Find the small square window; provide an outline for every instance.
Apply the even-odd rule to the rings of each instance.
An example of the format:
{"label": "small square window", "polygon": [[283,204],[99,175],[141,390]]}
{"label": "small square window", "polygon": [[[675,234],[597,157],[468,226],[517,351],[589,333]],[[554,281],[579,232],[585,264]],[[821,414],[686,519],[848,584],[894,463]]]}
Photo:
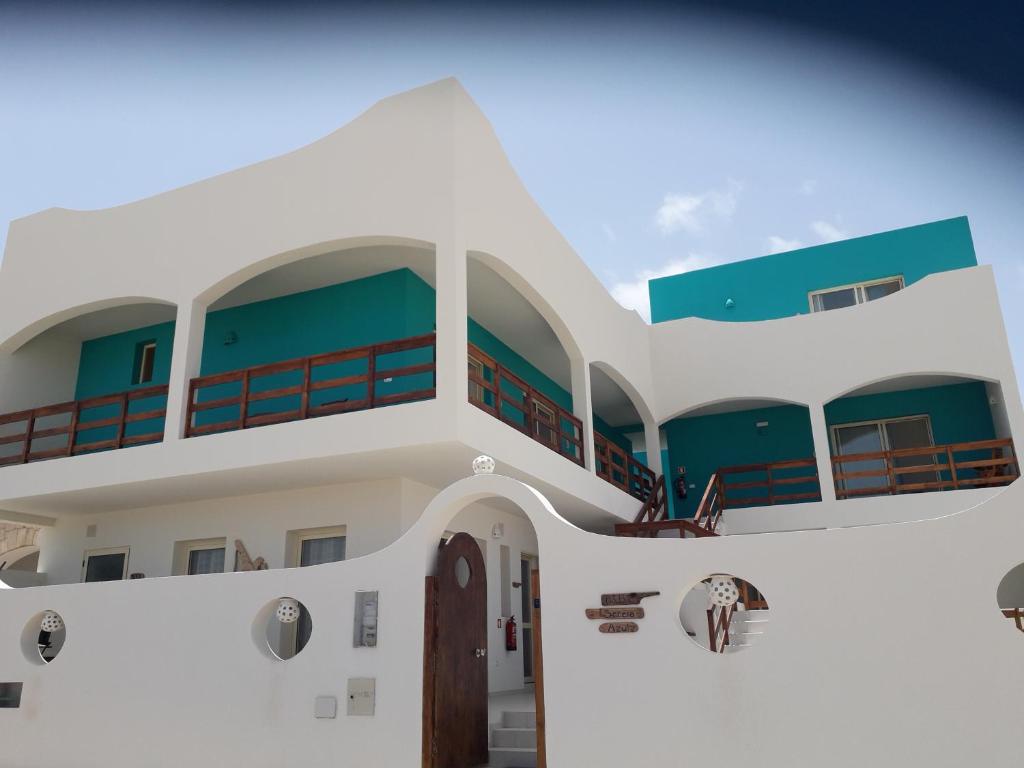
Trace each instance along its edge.
{"label": "small square window", "polygon": [[153,381],[156,350],[157,345],[155,339],[150,341],[140,342],[136,347],[132,383],[135,384],[143,384]]}
{"label": "small square window", "polygon": [[19,682],[0,682],[0,708],[19,708],[21,702],[23,683]]}

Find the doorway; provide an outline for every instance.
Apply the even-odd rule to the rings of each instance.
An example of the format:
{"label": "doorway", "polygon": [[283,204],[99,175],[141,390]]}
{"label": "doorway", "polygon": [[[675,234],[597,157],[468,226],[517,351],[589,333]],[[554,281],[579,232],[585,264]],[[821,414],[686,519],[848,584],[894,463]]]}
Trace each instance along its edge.
{"label": "doorway", "polygon": [[[869,453],[874,454],[904,449],[927,448],[934,445],[929,416],[913,416],[900,418],[836,425],[832,427],[833,448],[838,456]],[[888,458],[880,456],[841,463],[840,471],[848,477],[841,482],[845,490],[868,490],[889,484],[891,493],[898,489],[894,486],[936,481],[936,473],[931,471],[894,473],[889,480]],[[924,453],[892,457],[893,468],[904,468],[932,464],[935,458]],[[854,472],[860,476],[849,477]]]}
{"label": "doorway", "polygon": [[90,550],[85,553],[82,566],[82,582],[93,582],[119,580],[126,578],[127,572],[129,551],[128,547],[113,548]]}
{"label": "doorway", "polygon": [[424,655],[423,768],[474,768],[489,763],[488,737],[487,580],[484,557],[476,540],[467,533],[456,533],[440,545],[435,575],[426,578]]}
{"label": "doorway", "polygon": [[535,683],[534,645],[535,641],[533,617],[534,611],[534,591],[532,574],[537,570],[537,557],[522,552],[520,562],[521,621],[520,625],[522,637],[522,655],[524,683]]}

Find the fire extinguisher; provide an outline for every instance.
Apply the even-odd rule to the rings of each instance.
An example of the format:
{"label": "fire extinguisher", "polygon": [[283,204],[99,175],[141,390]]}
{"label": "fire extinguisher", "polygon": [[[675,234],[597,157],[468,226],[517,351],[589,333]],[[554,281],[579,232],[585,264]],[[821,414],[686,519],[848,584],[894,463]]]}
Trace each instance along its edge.
{"label": "fire extinguisher", "polygon": [[517,651],[517,624],[514,616],[510,616],[506,623],[506,651]]}
{"label": "fire extinguisher", "polygon": [[675,481],[675,487],[677,498],[681,500],[686,500],[688,493],[688,489],[687,485],[685,467],[678,467],[678,476]]}

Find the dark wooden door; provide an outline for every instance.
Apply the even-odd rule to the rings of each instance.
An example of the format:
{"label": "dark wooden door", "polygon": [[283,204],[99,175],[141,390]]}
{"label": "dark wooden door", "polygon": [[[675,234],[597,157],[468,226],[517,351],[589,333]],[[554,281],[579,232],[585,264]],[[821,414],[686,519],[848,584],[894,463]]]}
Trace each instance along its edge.
{"label": "dark wooden door", "polygon": [[488,763],[488,672],[486,618],[486,570],[481,550],[474,538],[467,533],[457,533],[440,549],[438,560],[433,618],[432,651],[433,664],[426,674],[433,679],[424,682],[433,688],[433,710],[429,716],[425,712],[425,726],[433,732],[432,744],[425,745],[424,764],[437,768],[472,768]]}

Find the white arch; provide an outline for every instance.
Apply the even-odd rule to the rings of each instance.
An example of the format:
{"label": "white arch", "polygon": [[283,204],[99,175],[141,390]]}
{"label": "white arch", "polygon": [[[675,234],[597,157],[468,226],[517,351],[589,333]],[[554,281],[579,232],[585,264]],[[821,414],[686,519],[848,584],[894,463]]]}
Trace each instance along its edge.
{"label": "white arch", "polygon": [[610,378],[629,399],[640,418],[640,422],[644,424],[655,422],[653,413],[646,401],[633,384],[612,365],[602,360],[590,361],[590,365],[601,371]]}
{"label": "white arch", "polygon": [[737,396],[708,400],[688,406],[663,419],[659,424],[663,425],[675,419],[685,417],[689,414],[703,408],[733,402],[770,402],[773,406],[794,405],[810,409],[810,404],[799,400],[787,399],[774,396],[764,396],[750,395],[748,396]]}
{"label": "white arch", "polygon": [[429,249],[436,252],[435,244],[427,241],[395,236],[360,236],[322,242],[283,252],[258,260],[224,276],[202,291],[196,298],[198,302],[208,306],[239,286],[260,275],[282,266],[330,253],[364,247],[381,246],[395,246],[412,248]]}
{"label": "white arch", "polygon": [[911,370],[891,374],[859,383],[854,386],[846,388],[838,393],[824,399],[822,404],[828,404],[847,396],[860,389],[884,382],[895,381],[902,379],[931,376],[953,378],[963,380],[954,383],[963,383],[976,382],[1002,384],[999,380],[989,377],[970,373],[946,371],[923,371]]}
{"label": "white arch", "polygon": [[39,319],[26,326],[0,343],[0,354],[15,352],[33,338],[63,322],[85,315],[104,310],[127,306],[145,304],[154,304],[175,307],[176,303],[168,298],[140,296],[122,296],[109,298],[71,307]]}

